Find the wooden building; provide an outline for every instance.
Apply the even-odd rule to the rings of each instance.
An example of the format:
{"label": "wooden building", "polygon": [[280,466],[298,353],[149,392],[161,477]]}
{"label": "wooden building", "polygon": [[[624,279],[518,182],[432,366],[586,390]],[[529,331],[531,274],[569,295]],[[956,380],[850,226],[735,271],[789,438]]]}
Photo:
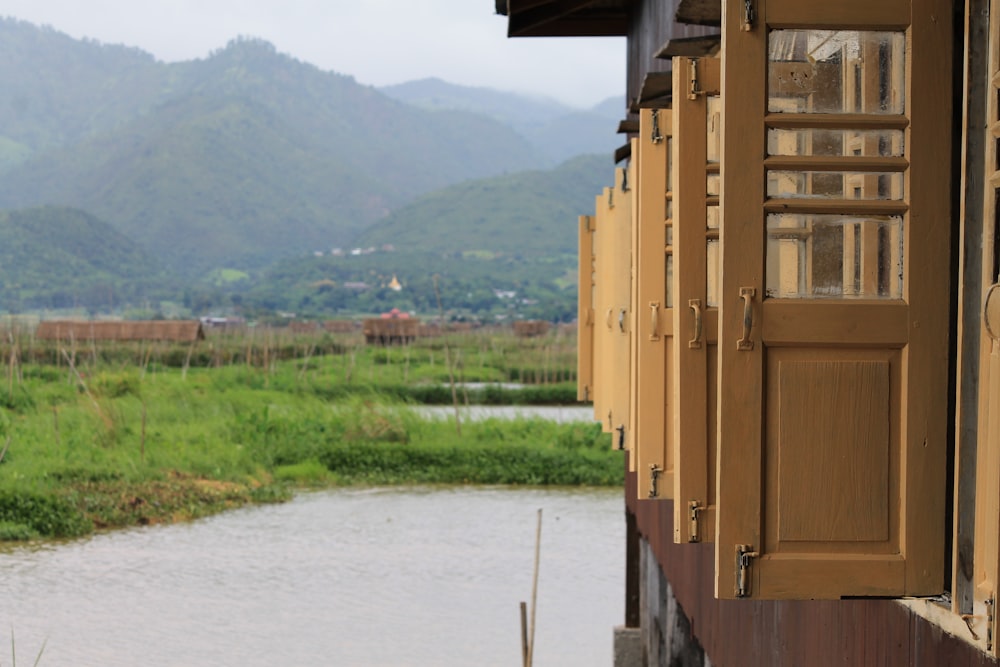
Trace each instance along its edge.
{"label": "wooden building", "polygon": [[498,0],[510,37],[619,35],[629,42],[622,124],[628,142],[614,156],[622,165],[580,221],[579,391],[626,460],[627,623],[640,647],[643,665],[982,665],[997,663],[997,589],[1000,584],[1000,262],[1000,0]]}

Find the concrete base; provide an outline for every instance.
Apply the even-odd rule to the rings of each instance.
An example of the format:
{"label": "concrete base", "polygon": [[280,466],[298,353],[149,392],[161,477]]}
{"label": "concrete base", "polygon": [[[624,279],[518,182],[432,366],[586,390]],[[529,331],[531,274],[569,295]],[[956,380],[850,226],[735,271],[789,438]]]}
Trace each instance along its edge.
{"label": "concrete base", "polygon": [[618,625],[614,630],[614,667],[642,667],[641,633],[639,628],[630,628]]}

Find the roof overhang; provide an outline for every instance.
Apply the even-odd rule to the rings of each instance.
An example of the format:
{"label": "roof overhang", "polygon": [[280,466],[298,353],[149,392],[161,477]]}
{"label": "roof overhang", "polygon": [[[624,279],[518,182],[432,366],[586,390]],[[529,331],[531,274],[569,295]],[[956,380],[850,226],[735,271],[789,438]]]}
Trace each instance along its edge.
{"label": "roof overhang", "polygon": [[508,37],[568,37],[572,36],[593,37],[611,36],[615,37],[626,36],[628,29],[629,10],[632,0],[494,0],[497,13],[508,17]]}
{"label": "roof overhang", "polygon": [[722,8],[722,0],[680,0],[675,15],[675,20],[679,23],[713,26],[721,26]]}
{"label": "roof overhang", "polygon": [[716,55],[721,48],[721,35],[716,34],[694,37],[669,39],[654,56],[659,59],[669,59],[676,56],[695,58]]}
{"label": "roof overhang", "polygon": [[643,108],[670,108],[672,100],[673,76],[671,71],[665,72],[648,72],[645,76],[637,99],[633,100],[629,107],[634,113]]}

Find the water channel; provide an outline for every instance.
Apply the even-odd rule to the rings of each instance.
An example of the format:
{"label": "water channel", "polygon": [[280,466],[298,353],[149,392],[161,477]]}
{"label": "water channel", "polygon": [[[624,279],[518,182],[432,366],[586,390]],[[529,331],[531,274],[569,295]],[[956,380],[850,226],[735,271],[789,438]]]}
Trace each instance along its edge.
{"label": "water channel", "polygon": [[188,524],[117,531],[59,545],[3,547],[0,557],[0,666],[12,663],[10,633],[14,631],[17,664],[31,665],[44,642],[40,666],[162,667],[241,666],[479,666],[520,664],[519,601],[530,601],[537,509],[543,509],[535,665],[611,665],[612,627],[624,621],[624,512],[621,490],[565,490],[464,487],[413,487],[335,490],[304,493],[286,504],[246,508]]}

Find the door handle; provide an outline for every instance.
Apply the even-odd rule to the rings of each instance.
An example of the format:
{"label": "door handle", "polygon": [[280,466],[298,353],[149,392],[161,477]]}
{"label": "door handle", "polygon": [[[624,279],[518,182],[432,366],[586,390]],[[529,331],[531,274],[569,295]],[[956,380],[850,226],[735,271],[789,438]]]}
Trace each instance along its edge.
{"label": "door handle", "polygon": [[752,287],[741,287],[739,293],[740,297],[743,301],[742,337],[737,342],[737,349],[740,351],[752,351],[754,348],[754,342],[750,339],[753,322],[753,300],[756,293],[756,289]]}
{"label": "door handle", "polygon": [[688,301],[689,308],[694,312],[694,335],[692,339],[688,341],[688,347],[692,349],[700,349],[702,345],[701,341],[702,335],[702,303],[700,299],[692,299]]}

